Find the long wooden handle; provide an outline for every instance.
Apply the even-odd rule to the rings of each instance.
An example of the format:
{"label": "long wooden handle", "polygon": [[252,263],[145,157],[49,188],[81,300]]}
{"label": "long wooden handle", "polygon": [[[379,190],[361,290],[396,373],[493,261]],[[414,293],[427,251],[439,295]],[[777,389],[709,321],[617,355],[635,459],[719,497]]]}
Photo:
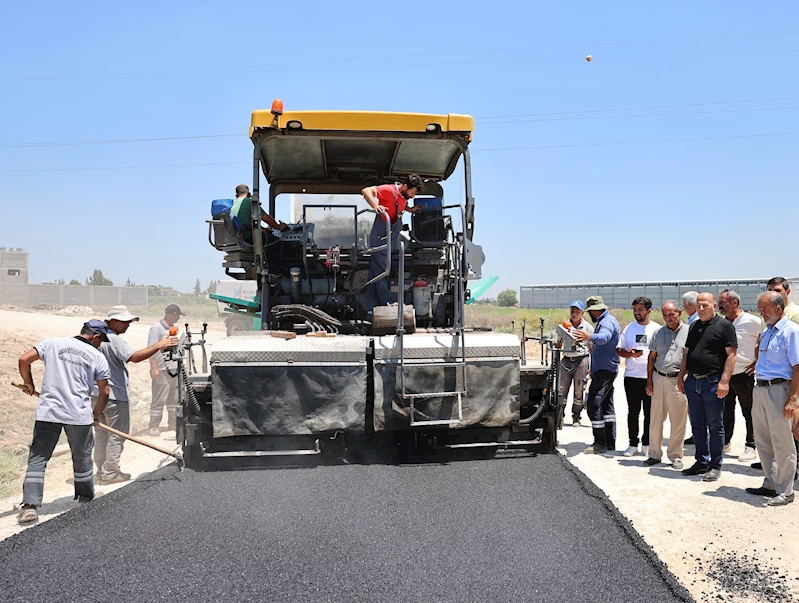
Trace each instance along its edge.
{"label": "long wooden handle", "polygon": [[[176,459],[182,460],[177,454],[160,446],[150,443],[132,435],[122,432],[102,423],[94,422],[94,426],[124,438],[172,457]],[[26,389],[24,385],[16,382],[12,382],[11,385],[22,390]],[[39,392],[34,391],[34,396],[38,397],[40,396]]]}

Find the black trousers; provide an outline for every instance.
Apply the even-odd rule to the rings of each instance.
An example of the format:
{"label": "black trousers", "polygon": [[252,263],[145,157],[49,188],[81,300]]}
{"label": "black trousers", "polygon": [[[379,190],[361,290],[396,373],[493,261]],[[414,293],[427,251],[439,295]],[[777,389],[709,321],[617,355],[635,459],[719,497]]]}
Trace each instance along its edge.
{"label": "black trousers", "polygon": [[624,384],[625,392],[628,404],[628,427],[630,446],[637,447],[639,443],[639,418],[643,406],[644,420],[643,434],[640,440],[643,446],[649,446],[649,429],[651,409],[651,397],[646,394],[646,386],[647,380],[644,378],[624,377]]}
{"label": "black trousers", "polygon": [[589,388],[587,402],[587,412],[592,425],[594,440],[594,446],[615,450],[616,429],[616,421],[613,396],[614,390],[614,383],[617,373],[604,370],[599,370],[591,373],[591,382]]}
{"label": "black trousers", "polygon": [[723,421],[725,434],[725,445],[731,442],[735,421],[736,397],[740,404],[746,427],[746,439],[745,446],[755,448],[754,434],[752,416],[754,376],[743,372],[730,377],[729,392],[725,398],[725,404]]}

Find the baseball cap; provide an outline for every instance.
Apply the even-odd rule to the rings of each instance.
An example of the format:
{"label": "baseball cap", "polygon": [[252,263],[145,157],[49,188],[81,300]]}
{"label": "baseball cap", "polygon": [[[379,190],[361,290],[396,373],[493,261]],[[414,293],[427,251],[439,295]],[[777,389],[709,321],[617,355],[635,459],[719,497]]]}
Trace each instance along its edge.
{"label": "baseball cap", "polygon": [[103,339],[104,341],[108,341],[109,328],[105,321],[96,319],[93,319],[88,321],[83,325],[85,329],[89,329],[95,334],[100,334],[104,336]]}
{"label": "baseball cap", "polygon": [[138,321],[139,317],[129,312],[128,308],[124,305],[119,305],[111,308],[108,313],[108,319],[115,319],[124,322],[129,322]]}
{"label": "baseball cap", "polygon": [[576,307],[582,311],[586,310],[585,309],[585,306],[583,302],[579,300],[574,300],[570,305],[570,307]]}
{"label": "baseball cap", "polygon": [[181,310],[179,306],[175,304],[169,304],[165,309],[165,314],[172,313],[176,313],[180,316],[186,315]]}

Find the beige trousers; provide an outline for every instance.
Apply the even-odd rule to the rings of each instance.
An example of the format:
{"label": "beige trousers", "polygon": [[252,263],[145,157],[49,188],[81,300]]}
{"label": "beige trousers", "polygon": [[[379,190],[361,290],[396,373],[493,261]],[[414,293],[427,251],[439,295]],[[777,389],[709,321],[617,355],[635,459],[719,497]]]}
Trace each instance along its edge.
{"label": "beige trousers", "polygon": [[667,416],[671,424],[667,454],[670,461],[683,457],[683,443],[685,436],[688,414],[688,406],[687,397],[679,392],[677,385],[677,377],[664,377],[656,372],[653,372],[653,392],[650,417],[649,440],[649,457],[660,461],[662,457],[663,435],[663,427]]}
{"label": "beige trousers", "polygon": [[792,419],[786,420],[783,416],[784,405],[787,400],[790,388],[790,381],[763,387],[757,385],[754,389],[754,395],[752,415],[755,441],[765,476],[763,487],[773,489],[779,494],[792,495],[797,462],[797,455],[792,433]]}

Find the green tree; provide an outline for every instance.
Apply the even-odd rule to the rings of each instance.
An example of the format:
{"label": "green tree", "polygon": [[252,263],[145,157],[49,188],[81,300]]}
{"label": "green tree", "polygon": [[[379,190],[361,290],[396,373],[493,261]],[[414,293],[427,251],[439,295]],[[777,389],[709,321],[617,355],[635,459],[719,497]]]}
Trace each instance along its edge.
{"label": "green tree", "polygon": [[109,279],[105,277],[100,269],[94,269],[93,273],[91,277],[86,279],[86,285],[91,286],[113,286],[113,282]]}
{"label": "green tree", "polygon": [[45,282],[42,284],[49,285],[62,285],[66,284],[65,280],[63,279],[58,279],[55,281],[49,282]]}
{"label": "green tree", "polygon": [[134,282],[128,277],[125,284],[126,287],[134,287],[136,286],[135,282]]}
{"label": "green tree", "polygon": [[209,285],[207,291],[208,294],[215,294],[217,290],[217,281],[213,280],[209,282]]}
{"label": "green tree", "polygon": [[202,290],[199,279],[196,279],[196,280],[193,293],[196,297],[202,295]]}
{"label": "green tree", "polygon": [[75,279],[71,279],[69,283],[68,284],[72,286],[81,286],[84,284],[79,281],[80,280]]}
{"label": "green tree", "polygon": [[498,294],[497,301],[498,305],[502,307],[510,307],[516,305],[518,301],[517,296],[515,291],[511,289],[506,289]]}

